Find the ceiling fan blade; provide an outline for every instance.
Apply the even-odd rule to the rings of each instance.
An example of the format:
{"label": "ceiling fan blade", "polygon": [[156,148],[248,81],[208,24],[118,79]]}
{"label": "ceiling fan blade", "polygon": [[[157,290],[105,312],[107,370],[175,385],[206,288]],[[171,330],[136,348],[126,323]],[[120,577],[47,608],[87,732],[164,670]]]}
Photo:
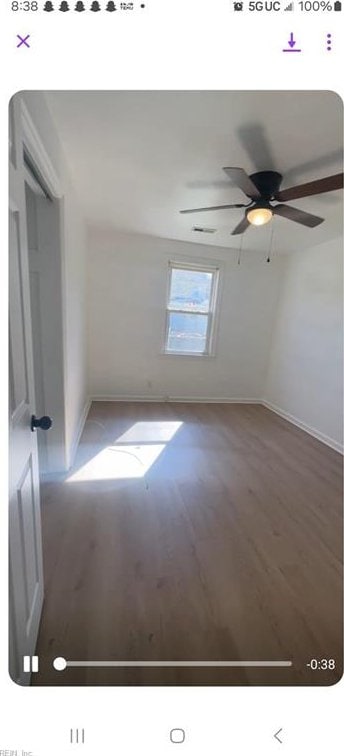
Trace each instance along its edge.
{"label": "ceiling fan blade", "polygon": [[250,225],[249,221],[248,221],[246,216],[245,215],[241,222],[237,225],[231,233],[231,235],[238,235],[244,233]]}
{"label": "ceiling fan blade", "polygon": [[228,176],[234,184],[240,188],[247,196],[257,199],[261,196],[259,191],[253,182],[244,169],[235,167],[224,167],[223,169]]}
{"label": "ceiling fan blade", "polygon": [[295,199],[314,195],[328,192],[343,188],[343,172],[335,175],[326,177],[322,179],[316,180],[297,186],[285,189],[277,193],[275,197],[277,200],[282,202]]}
{"label": "ceiling fan blade", "polygon": [[244,204],[229,204],[227,205],[215,206],[205,207],[193,209],[187,209],[179,211],[182,214],[201,212],[208,211],[220,210],[224,209],[243,208],[248,206]]}
{"label": "ceiling fan blade", "polygon": [[316,227],[324,221],[324,219],[314,215],[305,212],[293,207],[283,204],[279,204],[273,208],[273,213],[295,222],[299,223],[310,228]]}

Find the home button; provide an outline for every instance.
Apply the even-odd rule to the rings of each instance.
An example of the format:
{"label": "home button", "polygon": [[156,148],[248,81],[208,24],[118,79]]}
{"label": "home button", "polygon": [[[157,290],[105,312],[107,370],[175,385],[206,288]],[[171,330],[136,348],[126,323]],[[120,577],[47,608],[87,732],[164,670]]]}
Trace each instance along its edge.
{"label": "home button", "polygon": [[186,735],[184,730],[180,728],[175,728],[170,731],[170,739],[172,743],[182,743],[185,741]]}

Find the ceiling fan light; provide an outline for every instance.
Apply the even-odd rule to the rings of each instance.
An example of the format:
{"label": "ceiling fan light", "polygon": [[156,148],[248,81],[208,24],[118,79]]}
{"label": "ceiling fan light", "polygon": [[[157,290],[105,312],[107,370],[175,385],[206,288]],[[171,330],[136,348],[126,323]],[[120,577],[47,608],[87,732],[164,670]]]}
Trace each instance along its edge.
{"label": "ceiling fan light", "polygon": [[247,219],[250,224],[257,226],[263,225],[267,223],[271,220],[273,214],[271,209],[267,207],[255,207],[247,212]]}

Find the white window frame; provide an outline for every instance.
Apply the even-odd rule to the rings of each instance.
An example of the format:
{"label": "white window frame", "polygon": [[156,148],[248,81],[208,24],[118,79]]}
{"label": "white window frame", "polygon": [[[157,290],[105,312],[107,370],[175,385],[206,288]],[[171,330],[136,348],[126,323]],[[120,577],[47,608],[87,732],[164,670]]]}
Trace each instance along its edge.
{"label": "white window frame", "polygon": [[[220,271],[220,265],[206,262],[195,262],[169,261],[168,270],[168,279],[165,321],[164,342],[163,354],[168,355],[201,358],[214,356],[216,318],[218,307],[219,277]],[[169,307],[171,288],[172,271],[176,269],[212,273],[212,282],[208,312],[177,309]],[[191,352],[171,350],[167,348],[168,337],[169,329],[170,313],[187,314],[187,315],[196,314],[202,315],[208,317],[205,347],[204,352]]]}

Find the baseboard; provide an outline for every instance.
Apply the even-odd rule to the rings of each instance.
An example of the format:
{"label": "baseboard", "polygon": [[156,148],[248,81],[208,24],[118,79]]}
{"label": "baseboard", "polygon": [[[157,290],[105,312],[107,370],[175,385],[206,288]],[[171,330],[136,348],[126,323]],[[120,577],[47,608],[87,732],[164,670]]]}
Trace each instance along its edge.
{"label": "baseboard", "polygon": [[265,407],[299,428],[336,451],[342,454],[344,453],[344,447],[338,442],[305,423],[276,405],[266,400],[262,400],[261,404]]}
{"label": "baseboard", "polygon": [[140,396],[126,395],[93,395],[90,401],[117,402],[139,402],[184,403],[211,403],[222,404],[227,403],[250,404],[260,404],[261,400],[257,398],[240,398],[218,397],[201,397],[179,396],[160,396],[144,395]]}
{"label": "baseboard", "polygon": [[127,395],[94,395],[89,399],[85,409],[76,442],[75,451],[80,438],[89,408],[92,402],[157,402],[176,403],[233,404],[260,404],[315,438],[338,452],[344,455],[344,447],[338,442],[300,420],[276,405],[264,399],[256,398],[204,397],[177,396]]}
{"label": "baseboard", "polygon": [[76,454],[80,439],[82,434],[92,401],[91,397],[87,397],[84,407],[82,411],[74,438],[70,453],[69,469],[73,466]]}

